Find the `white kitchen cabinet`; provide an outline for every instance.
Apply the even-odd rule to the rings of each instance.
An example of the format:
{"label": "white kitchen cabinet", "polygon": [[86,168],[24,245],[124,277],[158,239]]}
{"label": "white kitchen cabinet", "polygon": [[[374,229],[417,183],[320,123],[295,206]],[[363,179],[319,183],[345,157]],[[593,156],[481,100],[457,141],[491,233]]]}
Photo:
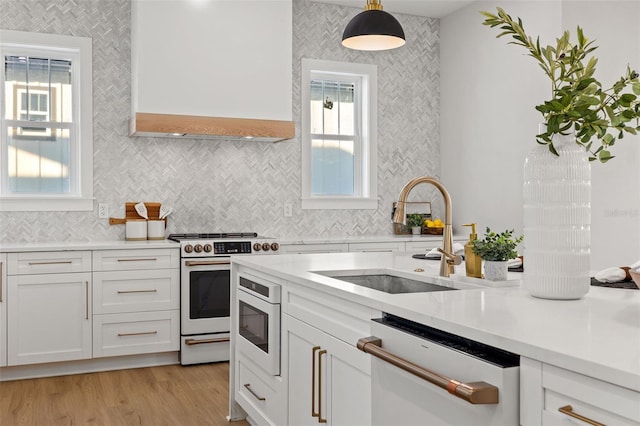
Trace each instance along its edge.
{"label": "white kitchen cabinet", "polygon": [[[8,306],[8,365],[19,365],[85,359],[92,357],[91,338],[91,272],[26,275],[11,275],[13,271],[9,269],[7,298],[10,302]],[[10,263],[14,254],[9,254]]]}
{"label": "white kitchen cabinet", "polygon": [[311,326],[288,315],[283,315],[282,325],[283,349],[286,354],[288,386],[288,425],[310,425],[325,422],[330,425],[371,425],[371,391],[370,358],[355,348]]}
{"label": "white kitchen cabinet", "polygon": [[186,2],[179,0],[157,1],[133,0],[132,5],[132,94],[133,112],[292,121],[292,27],[292,0],[266,1],[241,0],[231,1],[223,0]]}
{"label": "white kitchen cabinet", "polygon": [[93,280],[94,286],[93,309],[93,357],[99,357],[175,351],[179,350],[180,292],[179,247],[164,249],[102,250],[93,251]]}
{"label": "white kitchen cabinet", "polygon": [[351,252],[390,252],[405,251],[405,242],[361,242],[359,243],[348,243],[350,253]]}
{"label": "white kitchen cabinet", "polygon": [[586,424],[587,419],[595,423],[590,424],[625,425],[640,425],[640,393],[635,391],[548,364],[527,358],[521,357],[520,421],[523,426],[537,425]]}
{"label": "white kitchen cabinet", "polygon": [[282,419],[285,418],[284,409],[285,405],[283,399],[284,394],[283,389],[283,380],[281,376],[276,376],[270,375],[266,372],[258,365],[250,359],[239,352],[235,360],[236,370],[236,398],[253,421],[261,425],[266,425],[279,426],[285,424]]}
{"label": "white kitchen cabinet", "polygon": [[7,365],[7,308],[6,310],[7,302],[6,296],[7,290],[7,282],[6,275],[7,261],[6,254],[0,252],[0,367],[3,367]]}
{"label": "white kitchen cabinet", "polygon": [[280,249],[281,253],[286,254],[299,254],[322,253],[326,253],[349,252],[349,245],[346,243],[311,243],[309,244],[281,244]]}

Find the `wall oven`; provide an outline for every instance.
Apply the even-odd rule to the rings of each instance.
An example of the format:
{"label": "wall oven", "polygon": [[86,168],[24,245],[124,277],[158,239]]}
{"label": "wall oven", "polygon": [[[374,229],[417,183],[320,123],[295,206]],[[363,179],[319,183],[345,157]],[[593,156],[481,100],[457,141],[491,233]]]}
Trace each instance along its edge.
{"label": "wall oven", "polygon": [[281,296],[281,285],[247,274],[241,273],[238,278],[236,314],[237,339],[236,344],[238,350],[261,367],[268,373],[272,375],[280,375],[280,324],[281,312],[280,308]]}
{"label": "wall oven", "polygon": [[259,237],[254,233],[219,233],[215,234],[172,234],[168,238],[181,243],[181,350],[180,357],[182,365],[196,364],[229,360],[230,340],[230,275],[231,255],[266,254],[278,253],[279,245],[274,239]]}

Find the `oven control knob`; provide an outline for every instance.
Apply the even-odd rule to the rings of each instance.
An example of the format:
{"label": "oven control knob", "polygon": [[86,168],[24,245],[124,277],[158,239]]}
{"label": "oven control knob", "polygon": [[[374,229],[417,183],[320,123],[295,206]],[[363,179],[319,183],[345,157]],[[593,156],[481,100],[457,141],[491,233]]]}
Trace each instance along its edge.
{"label": "oven control knob", "polygon": [[265,251],[265,252],[270,250],[270,246],[269,243],[263,243],[262,246],[262,250]]}
{"label": "oven control knob", "polygon": [[187,253],[191,253],[193,250],[193,248],[191,244],[188,244],[184,246],[184,251]]}
{"label": "oven control knob", "polygon": [[194,251],[197,253],[201,253],[203,249],[203,246],[200,244],[196,244],[194,248]]}
{"label": "oven control knob", "polygon": [[271,249],[272,251],[276,251],[279,250],[279,244],[275,242],[273,243],[271,243]]}
{"label": "oven control knob", "polygon": [[213,248],[211,244],[205,244],[203,247],[204,252],[209,253],[211,252]]}
{"label": "oven control knob", "polygon": [[253,250],[257,252],[257,251],[261,251],[262,247],[262,245],[261,244],[256,242],[253,246]]}

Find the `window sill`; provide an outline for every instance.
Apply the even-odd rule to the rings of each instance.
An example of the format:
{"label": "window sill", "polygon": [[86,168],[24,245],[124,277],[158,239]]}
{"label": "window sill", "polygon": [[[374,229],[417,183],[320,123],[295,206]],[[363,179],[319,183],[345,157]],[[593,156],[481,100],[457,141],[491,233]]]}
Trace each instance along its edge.
{"label": "window sill", "polygon": [[93,210],[94,198],[73,198],[51,197],[47,198],[41,197],[36,198],[22,197],[2,197],[0,200],[0,211],[16,212],[23,211],[89,211]]}
{"label": "window sill", "polygon": [[303,198],[302,201],[301,206],[303,210],[319,210],[324,209],[343,210],[364,209],[368,209],[370,210],[378,208],[378,198],[344,197],[319,197],[317,198]]}

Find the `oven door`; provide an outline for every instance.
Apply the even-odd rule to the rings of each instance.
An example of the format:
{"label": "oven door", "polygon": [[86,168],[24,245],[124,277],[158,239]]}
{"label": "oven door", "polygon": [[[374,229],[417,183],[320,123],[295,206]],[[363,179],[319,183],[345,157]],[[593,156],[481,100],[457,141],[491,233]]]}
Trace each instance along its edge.
{"label": "oven door", "polygon": [[280,375],[280,304],[267,302],[239,288],[237,294],[237,325],[236,336],[238,336],[236,344],[239,351],[257,364],[263,367],[269,374]]}
{"label": "oven door", "polygon": [[229,332],[230,328],[230,258],[191,259],[183,259],[181,271],[181,335],[194,335],[199,334]]}

